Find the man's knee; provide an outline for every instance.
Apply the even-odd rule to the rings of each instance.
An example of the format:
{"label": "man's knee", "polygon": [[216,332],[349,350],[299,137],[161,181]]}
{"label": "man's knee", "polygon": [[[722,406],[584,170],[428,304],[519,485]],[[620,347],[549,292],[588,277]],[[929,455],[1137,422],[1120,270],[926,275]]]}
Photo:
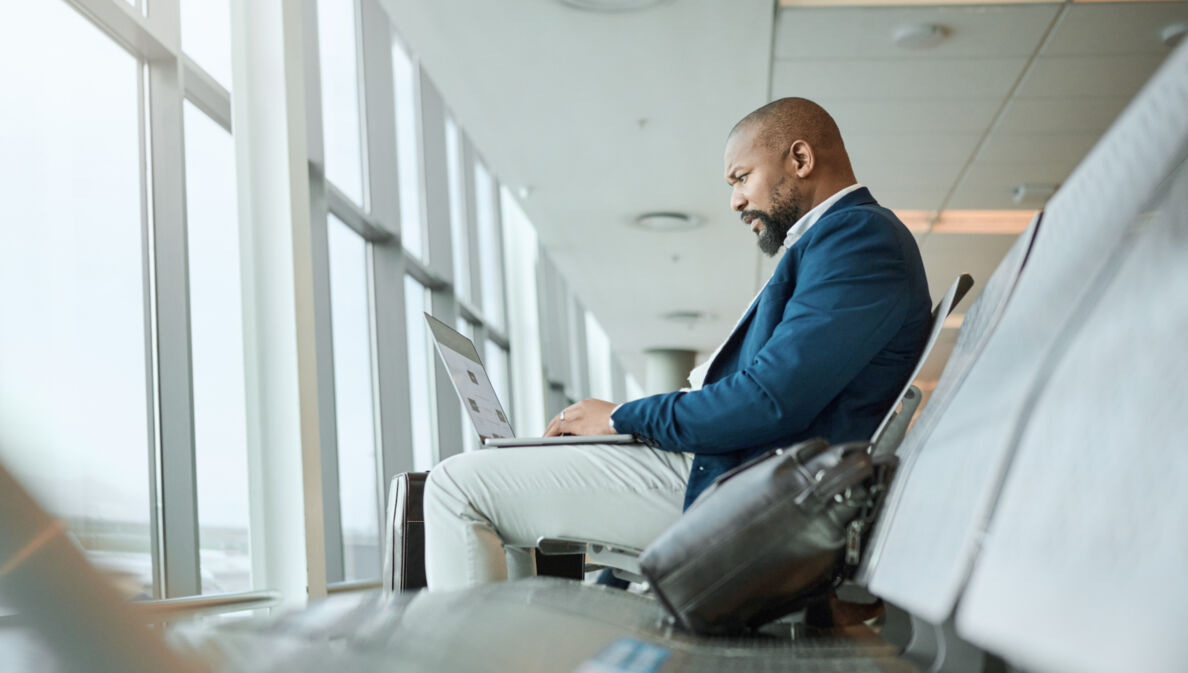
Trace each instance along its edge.
{"label": "man's knee", "polygon": [[472,502],[472,481],[477,472],[472,466],[474,454],[458,454],[443,461],[431,469],[426,480],[424,495],[427,517],[432,505],[445,508],[459,516]]}

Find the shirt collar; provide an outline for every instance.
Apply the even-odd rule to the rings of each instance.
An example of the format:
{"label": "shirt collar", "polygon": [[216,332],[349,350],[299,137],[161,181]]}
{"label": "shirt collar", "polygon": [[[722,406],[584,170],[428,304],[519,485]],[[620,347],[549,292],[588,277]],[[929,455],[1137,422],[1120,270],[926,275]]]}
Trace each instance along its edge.
{"label": "shirt collar", "polygon": [[839,191],[820,203],[805,214],[789,229],[783,244],[786,250],[791,248],[830,208],[846,195],[861,188],[861,184],[856,183]]}

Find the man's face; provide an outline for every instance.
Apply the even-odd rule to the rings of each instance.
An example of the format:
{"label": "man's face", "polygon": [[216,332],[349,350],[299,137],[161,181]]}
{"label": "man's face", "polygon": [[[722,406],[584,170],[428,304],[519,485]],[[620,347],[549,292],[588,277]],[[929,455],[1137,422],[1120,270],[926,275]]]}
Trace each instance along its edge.
{"label": "man's face", "polygon": [[796,175],[788,169],[786,153],[768,148],[757,142],[754,130],[744,127],[735,132],[728,140],[725,153],[725,179],[732,186],[731,207],[740,213],[740,219],[757,235],[759,248],[770,257],[779,251],[789,229],[799,220],[803,213],[803,199]]}

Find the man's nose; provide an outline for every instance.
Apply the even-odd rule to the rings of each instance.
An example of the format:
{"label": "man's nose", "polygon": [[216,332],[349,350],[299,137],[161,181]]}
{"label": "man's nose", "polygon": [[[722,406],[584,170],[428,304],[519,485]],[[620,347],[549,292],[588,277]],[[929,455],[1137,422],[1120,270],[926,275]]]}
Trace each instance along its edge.
{"label": "man's nose", "polygon": [[739,190],[735,189],[732,193],[731,198],[731,208],[736,211],[740,212],[744,210],[747,204],[746,198],[741,194]]}

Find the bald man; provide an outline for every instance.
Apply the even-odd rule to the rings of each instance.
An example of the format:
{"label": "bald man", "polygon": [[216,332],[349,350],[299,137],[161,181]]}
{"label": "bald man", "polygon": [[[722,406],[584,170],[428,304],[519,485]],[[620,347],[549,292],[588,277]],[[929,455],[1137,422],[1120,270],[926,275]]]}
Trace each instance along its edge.
{"label": "bald man", "polygon": [[545,435],[633,433],[640,443],[485,450],[451,457],[431,471],[425,493],[426,571],[431,591],[507,579],[511,563],[517,576],[531,573],[530,549],[540,537],[581,538],[643,549],[668,526],[720,475],[768,450],[814,437],[840,442],[869,439],[907,379],[928,338],[931,303],[917,244],[902,223],[857,183],[837,125],[824,108],[803,98],[784,98],[759,108],[739,121],[726,138],[724,176],[731,189],[730,204],[767,254],[784,253],[775,271],[721,347],[690,375],[691,389],[619,404],[592,398],[567,407],[551,420]]}

